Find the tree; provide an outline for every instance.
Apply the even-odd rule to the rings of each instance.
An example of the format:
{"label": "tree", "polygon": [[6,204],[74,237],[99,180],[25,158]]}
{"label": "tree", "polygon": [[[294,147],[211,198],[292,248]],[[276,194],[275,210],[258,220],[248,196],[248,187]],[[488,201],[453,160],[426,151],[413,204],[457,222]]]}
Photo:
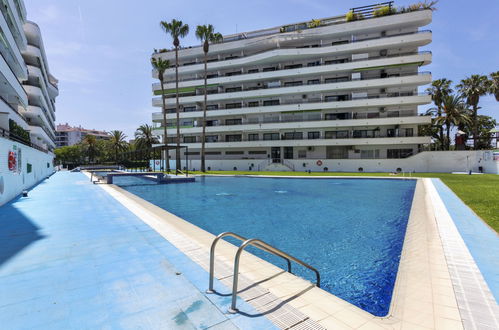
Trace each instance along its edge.
{"label": "tree", "polygon": [[180,43],[179,38],[182,38],[188,35],[189,30],[189,26],[181,21],[173,18],[171,22],[161,21],[160,24],[164,31],[171,36],[173,40],[173,44],[175,48],[175,73],[176,95],[176,126],[177,130],[176,147],[176,173],[178,173],[180,166],[181,168],[180,155],[180,120],[179,109],[178,76],[178,51]]}
{"label": "tree", "polygon": [[170,63],[168,60],[164,60],[160,58],[152,58],[151,62],[153,67],[158,73],[158,79],[160,80],[161,90],[162,105],[163,123],[164,134],[163,135],[163,143],[166,148],[166,172],[170,172],[169,156],[169,152],[167,140],[167,132],[166,109],[165,99],[164,82],[164,74],[166,70],[170,67]]}
{"label": "tree", "polygon": [[[496,124],[496,120],[489,116],[481,115],[477,115],[477,132],[478,130],[477,139],[477,149],[489,149],[493,148],[492,143],[492,135],[491,130],[495,128]],[[472,127],[470,126],[464,127],[464,131],[471,133]]]}
{"label": "tree", "polygon": [[458,89],[462,96],[466,98],[466,103],[472,107],[472,111],[471,116],[472,124],[473,146],[476,151],[478,147],[477,141],[478,143],[478,111],[479,107],[478,106],[480,97],[488,93],[490,83],[486,76],[482,75],[472,75],[471,77],[461,80],[461,83],[457,85]]}
{"label": "tree", "polygon": [[490,74],[489,90],[489,93],[495,96],[496,101],[498,101],[499,103],[499,71],[495,72]]}
{"label": "tree", "polygon": [[110,142],[110,143],[112,150],[114,153],[114,160],[117,164],[118,160],[118,153],[124,151],[128,148],[128,144],[125,140],[126,136],[122,131],[116,130],[114,130],[110,132],[111,137]]}
{"label": "tree", "polygon": [[450,131],[453,126],[464,126],[469,125],[471,122],[469,115],[468,116],[469,111],[466,105],[462,100],[460,96],[451,95],[443,96],[442,103],[442,114],[436,118],[437,124],[442,126],[445,125],[446,129],[446,149],[450,151]]}
{"label": "tree", "polygon": [[89,163],[93,163],[95,159],[96,156],[98,155],[97,140],[95,136],[90,134],[87,134],[83,139],[82,144],[84,145],[89,162]]}
{"label": "tree", "polygon": [[201,171],[205,173],[205,145],[206,123],[207,99],[207,57],[209,50],[209,42],[213,43],[222,41],[223,37],[220,33],[214,33],[214,27],[210,24],[206,25],[198,25],[195,33],[196,37],[203,43],[204,61],[204,91],[203,114],[202,128],[201,143]]}
{"label": "tree", "polygon": [[147,124],[143,124],[136,130],[135,135],[135,144],[138,150],[139,149],[149,149],[151,148],[153,144],[155,144],[159,143],[159,141],[157,137],[153,134],[153,127]]}
{"label": "tree", "polygon": [[[431,87],[427,88],[426,90],[431,97],[436,107],[436,116],[438,117],[442,116],[442,106],[443,98],[453,92],[450,86],[452,81],[444,78],[443,79],[433,80]],[[438,140],[441,142],[440,145],[441,150],[444,150],[445,145],[444,140],[444,129],[441,125],[437,127],[439,131]]]}

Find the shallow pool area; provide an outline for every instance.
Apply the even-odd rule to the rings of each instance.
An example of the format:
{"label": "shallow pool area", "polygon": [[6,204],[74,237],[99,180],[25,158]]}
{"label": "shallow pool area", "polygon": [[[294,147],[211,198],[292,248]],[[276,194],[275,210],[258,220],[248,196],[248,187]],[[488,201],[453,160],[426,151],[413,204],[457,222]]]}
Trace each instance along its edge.
{"label": "shallow pool area", "polygon": [[[416,182],[411,180],[367,179],[323,179],[319,180],[301,179],[230,177],[203,177],[193,184],[140,185],[141,178],[118,178],[115,183],[130,192],[216,235],[225,231],[232,231],[247,237],[256,237],[307,262],[318,269],[322,278],[322,288],[347,301],[377,316],[383,316],[388,313]],[[284,267],[282,260],[260,251],[249,249],[253,253],[279,266]],[[314,282],[314,275],[294,264],[293,272]]]}

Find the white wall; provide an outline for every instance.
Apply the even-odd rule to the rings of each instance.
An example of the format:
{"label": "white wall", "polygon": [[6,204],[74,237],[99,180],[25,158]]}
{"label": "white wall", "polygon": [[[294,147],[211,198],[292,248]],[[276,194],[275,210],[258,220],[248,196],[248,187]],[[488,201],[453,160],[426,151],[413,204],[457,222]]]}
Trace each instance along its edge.
{"label": "white wall", "polygon": [[[54,171],[53,164],[54,155],[51,153],[45,153],[24,145],[4,138],[0,138],[0,205],[4,204],[21,193],[24,190],[44,179]],[[19,155],[19,149],[21,157],[17,159],[17,171],[10,171],[8,165],[8,159],[9,151],[16,151]],[[32,164],[32,169],[31,173],[27,173],[27,163]]]}
{"label": "white wall", "polygon": [[[394,172],[399,168],[404,172],[467,172],[471,170],[478,173],[480,166],[485,173],[499,174],[499,159],[494,160],[493,151],[431,151],[418,153],[414,156],[403,159],[320,159],[322,166],[317,165],[318,159],[303,159],[285,160],[286,163],[292,163],[297,171],[304,171],[309,170],[322,172],[326,166],[328,171],[343,172],[357,172],[361,166],[364,172]],[[247,171],[253,163],[253,171],[257,171],[259,164],[262,171],[268,161],[259,159],[253,159],[251,160],[206,160],[206,166],[211,168],[212,171],[223,170],[233,170],[235,166],[238,170]],[[200,160],[189,160],[189,170],[200,170]],[[171,163],[171,169],[176,168],[174,159]],[[182,167],[185,167],[185,160],[182,160]]]}

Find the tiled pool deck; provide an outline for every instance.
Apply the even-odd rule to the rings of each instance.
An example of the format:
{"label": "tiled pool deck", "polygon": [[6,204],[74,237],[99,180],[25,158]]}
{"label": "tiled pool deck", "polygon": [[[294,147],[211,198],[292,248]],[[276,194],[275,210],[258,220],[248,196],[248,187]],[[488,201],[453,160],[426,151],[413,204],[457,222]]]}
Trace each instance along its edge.
{"label": "tiled pool deck", "polygon": [[[92,185],[85,174],[60,172],[33,189],[28,198],[19,198],[0,208],[0,329],[80,329],[84,328],[135,329],[211,328],[216,329],[268,329],[277,327],[287,329],[496,329],[499,324],[498,306],[492,295],[499,276],[494,265],[498,254],[491,255],[482,251],[481,237],[487,237],[489,250],[496,251],[498,239],[477,225],[457,198],[441,182],[429,179],[420,180],[417,185],[389,315],[383,318],[376,317],[250,254],[243,254],[238,306],[242,313],[226,314],[231,298],[226,295],[206,295],[207,281],[208,251],[213,235],[115,186],[109,185]],[[227,293],[232,280],[231,269],[234,247],[222,241],[217,256],[215,290]]]}
{"label": "tiled pool deck", "polygon": [[[208,328],[213,329],[273,329],[274,325],[262,316],[249,318],[238,315],[225,314],[230,302],[228,297],[213,296],[208,297],[203,293],[206,288],[207,278],[206,272],[98,186],[91,184],[85,174],[77,173],[59,172],[30,191],[28,198],[18,198],[0,208],[0,328],[7,329],[180,329]],[[240,302],[241,307],[248,312],[254,311],[245,302]]]}

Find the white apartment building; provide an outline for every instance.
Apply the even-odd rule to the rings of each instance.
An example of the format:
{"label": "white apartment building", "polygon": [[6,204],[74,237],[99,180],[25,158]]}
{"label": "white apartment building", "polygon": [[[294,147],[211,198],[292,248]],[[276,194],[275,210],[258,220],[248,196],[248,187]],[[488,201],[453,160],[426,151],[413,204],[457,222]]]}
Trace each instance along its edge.
{"label": "white apartment building", "polygon": [[34,23],[26,20],[26,11],[22,0],[4,0],[0,7],[2,14],[0,18],[0,52],[2,56],[0,62],[1,79],[0,90],[0,126],[5,136],[9,131],[12,138],[19,137],[19,127],[28,132],[30,143],[39,148],[50,151],[55,148],[55,99],[58,94],[57,80],[50,73],[39,27]]}
{"label": "white apartment building", "polygon": [[[418,116],[418,106],[432,102],[430,96],[418,92],[418,87],[431,82],[431,73],[420,71],[420,67],[431,63],[431,52],[419,50],[432,41],[432,32],[420,29],[432,21],[432,10],[418,10],[379,17],[365,15],[362,20],[347,21],[345,15],[321,19],[319,24],[309,21],[261,30],[224,36],[224,42],[211,45],[208,60],[208,89],[206,142],[207,167],[212,170],[262,170],[266,169],[317,170],[344,169],[339,165],[346,161],[357,170],[363,169],[356,160],[369,160],[387,164],[387,170],[395,170],[393,160],[406,158],[416,154],[431,140],[429,136],[419,136],[417,127],[430,123],[430,116]],[[202,46],[183,47],[179,52],[179,80],[181,144],[188,147],[189,169],[199,169],[204,95],[204,71]],[[165,85],[168,144],[176,142],[175,89],[175,52],[170,50],[152,55],[170,61],[172,67],[165,72]],[[152,115],[155,135],[163,135],[162,101],[160,84],[155,82],[153,104],[159,110]]]}
{"label": "white apartment building", "polygon": [[88,135],[92,135],[98,140],[108,140],[112,137],[107,132],[90,129],[85,129],[80,126],[76,127],[72,127],[68,123],[57,125],[55,134],[56,134],[56,147],[71,146],[79,143]]}
{"label": "white apartment building", "polygon": [[22,0],[2,0],[0,8],[0,155],[0,205],[15,197],[23,190],[28,188],[44,179],[53,172],[53,165],[55,142],[55,109],[54,102],[58,94],[57,81],[50,73],[39,28],[35,23],[26,20],[26,10]]}

